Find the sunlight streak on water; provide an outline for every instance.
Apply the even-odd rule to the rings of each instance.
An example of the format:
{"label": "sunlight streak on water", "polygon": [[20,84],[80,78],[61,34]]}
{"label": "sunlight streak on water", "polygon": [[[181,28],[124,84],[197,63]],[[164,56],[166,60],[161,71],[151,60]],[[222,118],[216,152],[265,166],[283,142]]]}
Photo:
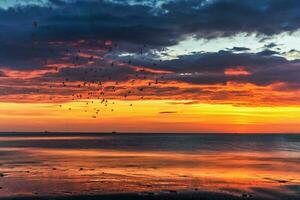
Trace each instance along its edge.
{"label": "sunlight streak on water", "polygon": [[0,171],[3,175],[0,179],[0,196],[39,195],[86,194],[98,194],[109,193],[175,190],[192,190],[196,189],[208,191],[218,191],[237,194],[247,191],[261,195],[257,188],[274,189],[278,192],[298,195],[299,191],[290,189],[300,185],[300,135],[265,135],[261,136],[249,135],[126,135],[67,134],[24,135],[12,135],[4,134],[0,135]]}

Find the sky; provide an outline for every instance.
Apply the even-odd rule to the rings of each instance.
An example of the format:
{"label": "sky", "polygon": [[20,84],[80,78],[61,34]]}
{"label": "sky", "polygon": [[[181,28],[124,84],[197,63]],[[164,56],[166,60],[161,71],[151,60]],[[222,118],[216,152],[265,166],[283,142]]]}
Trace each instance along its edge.
{"label": "sky", "polygon": [[300,2],[296,0],[169,0],[165,1],[155,0],[142,1],[125,0],[0,0],[0,131],[64,131],[87,132],[137,132],[226,133],[300,133]]}

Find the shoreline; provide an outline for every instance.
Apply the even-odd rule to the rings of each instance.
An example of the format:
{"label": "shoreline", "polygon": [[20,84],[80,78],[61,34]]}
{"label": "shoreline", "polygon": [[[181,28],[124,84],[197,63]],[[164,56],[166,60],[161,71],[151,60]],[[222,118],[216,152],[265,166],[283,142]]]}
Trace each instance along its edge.
{"label": "shoreline", "polygon": [[[123,193],[109,194],[87,195],[72,195],[50,196],[26,196],[4,197],[0,197],[0,200],[149,200],[147,199],[156,200],[200,200],[198,199],[205,200],[243,200],[247,199],[256,200],[273,200],[273,198],[268,198],[256,197],[249,194],[241,194],[241,196],[237,196],[229,194],[217,192],[208,192],[204,191],[190,192],[174,192],[170,191],[169,193],[156,193],[152,192],[136,193]],[[285,200],[295,200],[292,198],[285,198]]]}

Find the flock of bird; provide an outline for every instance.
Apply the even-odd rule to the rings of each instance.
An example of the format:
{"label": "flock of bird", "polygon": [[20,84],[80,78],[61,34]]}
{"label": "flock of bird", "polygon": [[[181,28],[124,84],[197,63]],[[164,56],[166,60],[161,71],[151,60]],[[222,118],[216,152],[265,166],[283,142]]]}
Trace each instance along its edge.
{"label": "flock of bird", "polygon": [[[114,112],[116,104],[113,99],[116,99],[116,96],[120,97],[124,100],[128,99],[129,96],[134,94],[138,95],[140,99],[144,99],[143,93],[147,87],[159,84],[164,78],[163,74],[154,77],[143,68],[135,69],[135,74],[131,76],[127,75],[125,82],[130,85],[123,85],[122,81],[115,81],[113,75],[114,74],[105,75],[105,70],[121,67],[125,64],[128,67],[135,68],[135,67],[131,59],[130,59],[120,64],[118,61],[110,61],[110,63],[103,64],[99,64],[98,67],[88,68],[88,67],[78,74],[77,74],[80,81],[76,80],[73,80],[72,73],[72,68],[64,68],[54,67],[55,73],[59,73],[64,76],[60,84],[55,86],[51,85],[48,87],[53,89],[55,87],[70,89],[68,91],[73,93],[69,100],[85,102],[86,108],[82,111],[88,113],[88,105],[95,105],[93,111],[92,118],[97,118],[101,110],[99,106],[109,107],[110,111]],[[88,58],[84,57],[85,61],[81,59],[80,54],[84,52],[78,48],[72,56],[72,49],[65,49],[66,53],[72,57],[72,63],[73,67],[83,67],[86,62],[97,63],[97,57],[90,54]],[[105,51],[112,52],[116,48],[118,48],[118,44],[110,42],[104,42]],[[144,45],[137,50],[136,54],[143,55],[146,53],[147,45]],[[38,29],[39,26],[37,21],[33,21],[32,25],[34,29]],[[32,34],[33,46],[34,47],[36,43],[35,34]],[[143,85],[135,83],[139,80],[144,84]],[[61,108],[65,105],[59,103],[58,107]],[[112,93],[118,94],[112,99]],[[67,109],[71,111],[73,109],[68,105]],[[129,107],[133,107],[133,104],[129,102]],[[157,63],[153,63],[153,66],[157,66]],[[49,100],[53,100],[53,95]],[[120,89],[121,93],[117,93]],[[162,63],[162,60],[157,61]]]}

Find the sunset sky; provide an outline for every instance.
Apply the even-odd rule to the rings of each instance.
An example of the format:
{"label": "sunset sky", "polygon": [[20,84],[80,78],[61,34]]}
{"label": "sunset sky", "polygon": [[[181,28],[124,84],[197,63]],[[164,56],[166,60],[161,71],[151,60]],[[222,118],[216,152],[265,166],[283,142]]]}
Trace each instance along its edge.
{"label": "sunset sky", "polygon": [[300,133],[300,2],[296,0],[151,0],[144,1],[131,0],[0,0],[0,131],[32,131],[125,132],[238,133]]}

